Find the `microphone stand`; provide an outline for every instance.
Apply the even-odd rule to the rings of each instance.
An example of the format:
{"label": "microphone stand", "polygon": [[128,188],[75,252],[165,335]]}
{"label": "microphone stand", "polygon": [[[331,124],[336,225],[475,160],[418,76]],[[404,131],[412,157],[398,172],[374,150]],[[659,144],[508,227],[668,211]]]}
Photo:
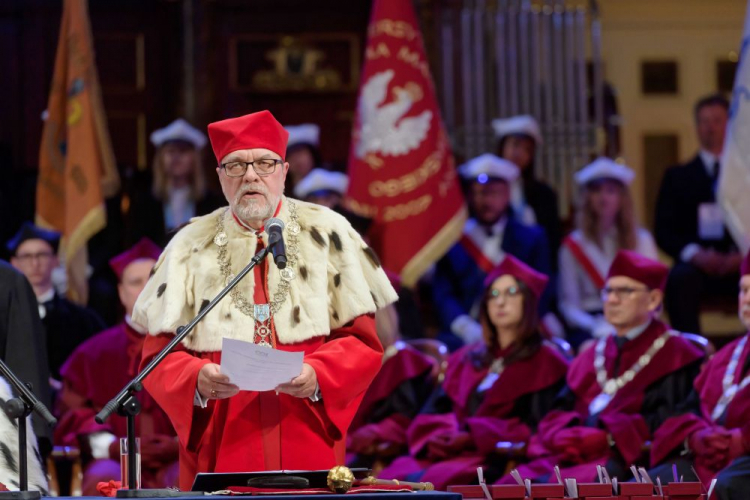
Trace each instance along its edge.
{"label": "microphone stand", "polygon": [[40,499],[42,494],[38,491],[28,491],[28,468],[27,445],[27,432],[26,419],[34,410],[51,427],[58,421],[36,397],[27,385],[20,380],[0,358],[0,373],[14,389],[19,396],[8,400],[4,409],[10,419],[17,419],[19,450],[19,491],[0,492],[0,499],[31,500]]}
{"label": "microphone stand", "polygon": [[242,279],[267,256],[271,249],[279,240],[271,242],[257,253],[243,270],[205,307],[187,325],[178,327],[174,338],[150,361],[148,365],[111,400],[104,407],[94,418],[99,423],[104,423],[109,416],[114,412],[126,417],[127,423],[128,463],[127,468],[129,489],[121,489],[117,491],[117,498],[151,498],[162,497],[195,496],[197,492],[184,492],[173,489],[135,489],[137,472],[135,436],[135,416],[140,413],[141,406],[134,394],[143,388],[143,381],[163,360],[196,326],[238,283]]}

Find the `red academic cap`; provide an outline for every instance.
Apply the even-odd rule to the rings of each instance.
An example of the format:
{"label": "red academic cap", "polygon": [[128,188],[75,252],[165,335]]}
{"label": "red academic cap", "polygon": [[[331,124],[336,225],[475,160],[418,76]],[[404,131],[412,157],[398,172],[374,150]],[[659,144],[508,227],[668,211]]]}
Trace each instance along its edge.
{"label": "red academic cap", "polygon": [[215,122],[208,125],[208,132],[213,151],[218,163],[228,154],[237,150],[261,148],[269,150],[276,153],[284,160],[289,134],[284,128],[273,116],[268,110],[262,111],[238,117]]}
{"label": "red academic cap", "polygon": [[743,261],[740,268],[740,276],[742,276],[750,274],[750,252],[748,252]]}
{"label": "red academic cap", "polygon": [[615,257],[606,279],[616,276],[624,276],[635,280],[642,283],[651,289],[659,289],[663,291],[665,286],[669,270],[667,266],[658,261],[647,258],[633,251],[625,250],[620,250]]}
{"label": "red academic cap", "polygon": [[498,278],[504,275],[510,275],[522,282],[528,287],[538,299],[544,291],[549,280],[548,276],[533,269],[508,253],[499,265],[492,270],[484,280],[484,286],[488,287]]}
{"label": "red academic cap", "polygon": [[162,250],[153,242],[149,239],[143,236],[134,246],[122,253],[112,258],[109,262],[110,266],[120,280],[126,267],[136,260],[145,259],[149,259],[158,260]]}

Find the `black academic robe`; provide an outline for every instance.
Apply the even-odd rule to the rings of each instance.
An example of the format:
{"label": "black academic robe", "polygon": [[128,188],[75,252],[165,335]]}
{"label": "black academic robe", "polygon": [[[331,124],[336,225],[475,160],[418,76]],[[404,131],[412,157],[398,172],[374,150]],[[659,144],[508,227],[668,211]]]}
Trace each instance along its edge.
{"label": "black academic robe", "polygon": [[[125,232],[125,246],[129,247],[135,244],[143,237],[147,237],[161,247],[165,247],[175,232],[175,230],[168,231],[165,226],[164,215],[164,203],[153,196],[150,180],[145,178],[134,181],[134,186],[129,195],[129,209],[126,217]],[[196,202],[195,216],[201,216],[212,212],[218,208],[227,205],[226,199],[222,196],[217,196],[208,192],[205,197]]]}
{"label": "black academic robe", "polygon": [[[0,357],[21,381],[31,384],[33,392],[42,403],[49,408],[51,399],[49,390],[47,356],[47,348],[43,328],[38,313],[37,302],[32,289],[25,277],[6,262],[0,260]],[[51,449],[51,429],[40,420],[35,414],[33,418],[33,427],[38,439],[41,453],[44,457]]]}
{"label": "black academic robe", "polygon": [[[526,202],[534,211],[536,218],[536,223],[543,228],[546,234],[549,247],[549,254],[553,256],[557,256],[562,238],[562,227],[559,215],[557,194],[549,185],[533,177],[523,178],[523,185],[524,195]],[[557,258],[551,259],[551,267],[553,272],[557,272]]]}
{"label": "black academic robe", "polygon": [[720,240],[701,240],[698,234],[698,208],[701,203],[716,203],[714,181],[708,174],[699,154],[698,155],[688,163],[671,167],[665,172],[657,199],[655,227],[655,236],[658,246],[676,261],[680,260],[680,253],[686,245],[693,243],[722,252],[728,252],[737,249],[725,226],[724,238]]}
{"label": "black academic robe", "polygon": [[41,320],[45,331],[48,353],[48,360],[49,372],[53,378],[60,380],[60,368],[74,350],[87,339],[106,328],[102,319],[92,310],[78,305],[60,296],[56,293],[52,299],[42,304],[46,311],[45,317]]}

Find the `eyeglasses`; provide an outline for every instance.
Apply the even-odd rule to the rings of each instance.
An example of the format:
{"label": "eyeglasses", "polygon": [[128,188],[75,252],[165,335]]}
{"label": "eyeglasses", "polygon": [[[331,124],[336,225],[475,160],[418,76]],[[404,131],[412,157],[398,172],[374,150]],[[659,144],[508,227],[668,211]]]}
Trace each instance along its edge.
{"label": "eyeglasses", "polygon": [[614,294],[618,300],[624,300],[630,298],[634,293],[639,292],[647,292],[651,290],[647,288],[619,287],[606,287],[601,290],[600,294],[602,301],[606,301],[610,295],[610,294]]}
{"label": "eyeglasses", "polygon": [[219,165],[225,170],[226,175],[230,177],[241,177],[245,175],[249,166],[252,165],[253,169],[258,176],[267,176],[273,174],[277,165],[283,163],[283,161],[279,159],[269,159],[261,159],[250,162],[234,161]]}
{"label": "eyeglasses", "polygon": [[38,260],[45,263],[52,259],[54,254],[50,252],[41,252],[37,253],[19,254],[14,258],[25,264],[33,261]]}
{"label": "eyeglasses", "polygon": [[494,288],[490,290],[490,298],[497,298],[501,296],[506,300],[510,298],[517,297],[521,296],[521,291],[519,287],[516,286],[512,286],[505,290],[500,290]]}

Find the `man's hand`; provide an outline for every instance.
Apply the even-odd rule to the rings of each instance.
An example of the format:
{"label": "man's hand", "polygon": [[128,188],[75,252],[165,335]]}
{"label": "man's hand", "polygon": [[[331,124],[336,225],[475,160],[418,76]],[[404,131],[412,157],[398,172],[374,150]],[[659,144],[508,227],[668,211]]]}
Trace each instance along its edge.
{"label": "man's hand", "polygon": [[220,365],[214,363],[210,363],[202,367],[198,375],[197,386],[199,394],[203,397],[209,399],[223,399],[231,397],[239,393],[239,387],[230,383],[228,376],[221,374],[220,369]]}
{"label": "man's hand", "polygon": [[308,363],[303,363],[301,374],[288,383],[278,385],[275,390],[279,393],[283,393],[300,398],[309,398],[315,393],[317,386],[317,377],[314,369]]}

